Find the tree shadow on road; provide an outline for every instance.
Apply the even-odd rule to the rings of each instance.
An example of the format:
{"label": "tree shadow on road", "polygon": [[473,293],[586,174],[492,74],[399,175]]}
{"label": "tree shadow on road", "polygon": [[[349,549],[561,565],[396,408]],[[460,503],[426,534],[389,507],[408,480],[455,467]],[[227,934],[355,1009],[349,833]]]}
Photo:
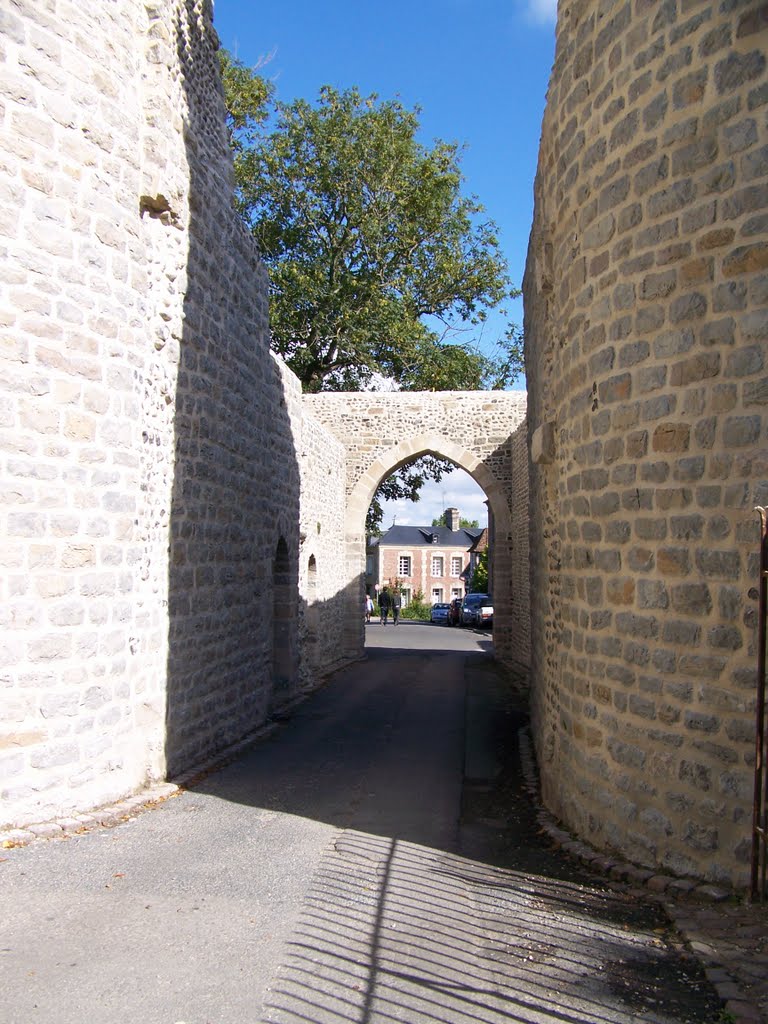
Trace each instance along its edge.
{"label": "tree shadow on road", "polygon": [[713,1021],[717,1008],[706,981],[691,961],[674,955],[646,915],[626,907],[614,894],[572,883],[523,875],[401,841],[347,831],[339,835],[314,878],[282,970],[270,994],[264,1020],[287,1023],[333,1021],[368,1022],[390,1020],[478,1024],[554,1022],[561,1024],[623,1024],[630,1020],[653,1022]]}

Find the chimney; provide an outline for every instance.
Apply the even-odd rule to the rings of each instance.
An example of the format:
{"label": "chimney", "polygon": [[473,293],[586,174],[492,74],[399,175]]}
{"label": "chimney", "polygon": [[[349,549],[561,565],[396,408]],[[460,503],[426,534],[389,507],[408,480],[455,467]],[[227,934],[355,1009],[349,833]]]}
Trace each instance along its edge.
{"label": "chimney", "polygon": [[444,515],[444,523],[451,531],[455,532],[460,529],[460,520],[459,509],[451,507],[445,510]]}

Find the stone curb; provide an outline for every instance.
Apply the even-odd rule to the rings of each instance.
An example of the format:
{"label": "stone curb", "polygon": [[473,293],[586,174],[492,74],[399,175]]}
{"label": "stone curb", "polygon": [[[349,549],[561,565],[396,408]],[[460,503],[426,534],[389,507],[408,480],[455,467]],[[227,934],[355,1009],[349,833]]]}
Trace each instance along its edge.
{"label": "stone curb", "polygon": [[[553,816],[541,805],[538,770],[528,729],[524,726],[518,733],[521,766],[526,789],[537,809],[537,820],[542,830],[556,846],[588,867],[618,882],[634,884],[639,887],[636,892],[664,905],[665,897],[684,898],[717,903],[732,899],[737,895],[734,891],[696,880],[665,875],[598,852],[581,840],[577,840],[557,823]],[[702,964],[706,976],[722,1001],[724,1011],[730,1015],[731,1024],[759,1024],[765,1019],[759,1009],[719,960],[716,949],[697,940],[684,920],[674,922],[690,949]]]}
{"label": "stone curb", "polygon": [[174,782],[165,782],[150,786],[134,795],[86,813],[61,818],[51,821],[31,824],[22,828],[13,828],[0,831],[0,850],[24,846],[41,839],[61,839],[89,832],[98,828],[111,828],[134,819],[139,813],[151,809],[180,792],[181,787]]}
{"label": "stone curb", "polygon": [[139,813],[153,809],[161,803],[193,787],[205,778],[227,766],[253,746],[273,733],[278,727],[278,723],[294,708],[308,698],[308,694],[301,694],[281,707],[272,720],[219,754],[213,761],[183,773],[168,781],[154,784],[131,796],[85,813],[16,828],[0,830],[0,850],[26,846],[37,840],[61,839],[89,832],[99,828],[112,828],[135,819]]}

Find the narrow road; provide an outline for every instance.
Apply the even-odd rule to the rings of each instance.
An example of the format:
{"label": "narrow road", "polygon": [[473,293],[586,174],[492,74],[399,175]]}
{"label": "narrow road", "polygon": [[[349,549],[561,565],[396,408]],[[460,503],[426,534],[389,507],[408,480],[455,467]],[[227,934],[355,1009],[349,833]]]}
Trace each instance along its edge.
{"label": "narrow road", "polygon": [[267,741],[193,789],[120,826],[4,852],[0,869],[0,1022],[11,1024],[180,1024],[323,1024],[329,1022],[592,1024],[715,1022],[720,1005],[655,906],[637,904],[560,859],[541,842],[517,769],[516,737],[525,712],[487,656],[488,636],[444,627],[372,624],[368,628],[368,660],[339,674],[295,711]]}

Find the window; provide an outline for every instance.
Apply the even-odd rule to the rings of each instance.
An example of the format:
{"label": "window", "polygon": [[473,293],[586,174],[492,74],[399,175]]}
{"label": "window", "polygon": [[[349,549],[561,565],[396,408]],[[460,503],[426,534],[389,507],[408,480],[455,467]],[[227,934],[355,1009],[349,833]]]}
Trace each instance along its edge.
{"label": "window", "polygon": [[412,597],[412,593],[410,588],[403,587],[401,593],[401,597],[402,607],[406,607],[411,604]]}
{"label": "window", "polygon": [[402,577],[411,577],[411,556],[407,555],[400,555],[398,562],[398,575]]}
{"label": "window", "polygon": [[452,599],[460,599],[462,596],[462,589],[454,587],[451,590],[451,595]]}
{"label": "window", "polygon": [[432,604],[442,603],[443,599],[443,589],[439,587],[434,587],[436,588],[432,588]]}
{"label": "window", "polygon": [[442,556],[434,555],[432,557],[432,562],[431,575],[434,577],[443,577],[443,572],[444,560]]}
{"label": "window", "polygon": [[460,576],[462,569],[462,556],[451,556],[451,576],[456,577]]}

